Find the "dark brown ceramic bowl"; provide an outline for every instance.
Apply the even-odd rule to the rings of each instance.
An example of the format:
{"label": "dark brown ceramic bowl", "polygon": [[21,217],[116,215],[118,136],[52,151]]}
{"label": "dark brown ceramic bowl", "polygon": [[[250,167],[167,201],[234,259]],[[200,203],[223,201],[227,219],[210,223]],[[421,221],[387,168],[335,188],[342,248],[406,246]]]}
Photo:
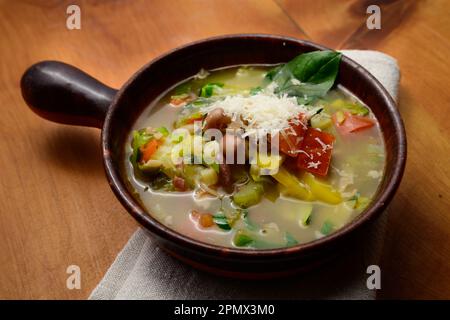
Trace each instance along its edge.
{"label": "dark brown ceramic bowl", "polygon": [[122,169],[126,139],[135,120],[148,105],[165,90],[177,83],[195,74],[202,68],[208,69],[245,64],[272,64],[286,62],[303,52],[327,49],[313,43],[288,37],[252,34],[223,36],[200,41],[175,49],[153,60],[138,71],[117,91],[104,85],[76,68],[60,62],[50,61],[39,62],[28,69],[23,76],[21,83],[23,97],[32,110],[44,118],[61,123],[102,128],[101,140],[106,174],[110,185],[116,196],[131,215],[149,232],[162,248],[174,256],[200,269],[232,277],[249,278],[267,278],[285,275],[313,268],[334,256],[346,245],[358,229],[382,213],[394,195],[403,174],[406,158],[406,141],[404,127],[394,101],[380,83],[362,67],[348,58],[343,56],[337,81],[367,104],[374,112],[381,125],[387,152],[385,175],[371,205],[351,223],[331,235],[309,243],[287,248],[264,250],[245,250],[215,246],[192,239],[168,228],[153,218],[133,195],[133,191]]}

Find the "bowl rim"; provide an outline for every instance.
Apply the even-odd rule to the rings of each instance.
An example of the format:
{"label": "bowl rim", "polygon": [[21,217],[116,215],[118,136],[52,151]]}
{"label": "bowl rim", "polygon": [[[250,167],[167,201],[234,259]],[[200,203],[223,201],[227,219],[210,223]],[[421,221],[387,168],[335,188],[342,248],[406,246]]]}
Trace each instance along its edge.
{"label": "bowl rim", "polygon": [[372,203],[351,222],[329,235],[309,242],[289,247],[251,250],[220,246],[207,243],[186,236],[164,225],[151,216],[139,203],[128,190],[124,181],[115,166],[111,154],[113,144],[110,140],[113,128],[111,123],[122,97],[129,87],[135,81],[153,64],[177,52],[201,45],[208,44],[212,46],[215,42],[240,39],[244,40],[259,40],[263,41],[270,40],[290,42],[321,50],[330,50],[330,49],[312,42],[287,36],[267,34],[250,34],[233,34],[211,37],[185,44],[163,53],[150,61],[133,74],[117,93],[108,110],[101,133],[101,141],[104,167],[109,184],[117,198],[132,216],[138,222],[149,231],[180,246],[185,247],[208,254],[215,254],[224,255],[231,258],[260,258],[308,253],[314,250],[333,244],[337,240],[345,237],[382,213],[393,197],[401,181],[405,167],[407,149],[405,128],[395,102],[391,96],[380,82],[362,66],[344,55],[341,62],[348,64],[354,71],[359,73],[367,81],[372,83],[381,96],[387,108],[387,112],[393,121],[395,134],[399,142],[399,146],[394,151],[393,159],[394,159],[392,178],[381,192],[378,200]]}

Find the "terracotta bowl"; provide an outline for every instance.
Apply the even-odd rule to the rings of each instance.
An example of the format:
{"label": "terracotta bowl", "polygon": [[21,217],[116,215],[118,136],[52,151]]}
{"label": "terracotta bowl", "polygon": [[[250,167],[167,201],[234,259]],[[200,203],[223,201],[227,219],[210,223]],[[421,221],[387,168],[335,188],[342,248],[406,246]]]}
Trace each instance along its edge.
{"label": "terracotta bowl", "polygon": [[328,49],[317,44],[288,37],[250,34],[223,36],[195,42],[173,50],[151,61],[135,73],[118,91],[108,87],[73,66],[54,61],[44,61],[31,66],[22,77],[21,84],[23,97],[32,110],[42,117],[60,123],[101,128],[101,144],[106,175],[113,192],[132,217],[156,240],[159,246],[177,258],[203,270],[227,276],[243,278],[268,278],[286,275],[310,269],[328,260],[348,244],[355,232],[381,214],[392,198],[401,181],[406,159],[406,141],[403,123],[392,98],[379,82],[361,66],[347,57],[342,58],[337,82],[349,90],[372,109],[380,123],[387,151],[385,175],[370,206],[352,222],[329,236],[308,243],[286,248],[263,250],[248,250],[222,247],[200,242],[170,229],[152,217],[134,196],[123,167],[125,141],[135,120],[148,105],[166,89],[198,72],[201,68],[208,69],[244,64],[272,64],[286,62],[303,52]]}

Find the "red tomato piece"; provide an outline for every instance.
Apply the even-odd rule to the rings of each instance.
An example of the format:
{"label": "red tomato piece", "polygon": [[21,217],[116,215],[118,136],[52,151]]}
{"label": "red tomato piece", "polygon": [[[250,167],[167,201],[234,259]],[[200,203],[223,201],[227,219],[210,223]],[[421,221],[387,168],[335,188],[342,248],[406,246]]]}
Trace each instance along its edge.
{"label": "red tomato piece", "polygon": [[304,121],[304,115],[300,114],[296,119],[289,121],[290,127],[283,130],[278,134],[274,137],[279,139],[279,150],[285,154],[291,157],[297,157],[297,150],[299,150],[303,140],[304,135],[307,129],[307,126]]}
{"label": "red tomato piece", "polygon": [[340,124],[337,119],[335,113],[332,117],[334,123],[336,127],[341,134],[347,134],[363,130],[371,127],[376,123],[372,119],[365,117],[354,115],[348,112],[344,112],[344,119]]}
{"label": "red tomato piece", "polygon": [[326,176],[329,168],[333,146],[333,143],[335,139],[333,135],[313,128],[308,128],[303,140],[301,148],[301,152],[298,153],[297,163],[297,167],[317,175]]}

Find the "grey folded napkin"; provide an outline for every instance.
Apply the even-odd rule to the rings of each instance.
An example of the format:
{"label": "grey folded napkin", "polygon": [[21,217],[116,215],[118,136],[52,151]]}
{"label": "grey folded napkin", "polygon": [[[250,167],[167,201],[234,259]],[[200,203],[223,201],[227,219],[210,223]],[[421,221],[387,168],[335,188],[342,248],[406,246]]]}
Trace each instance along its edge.
{"label": "grey folded napkin", "polygon": [[[116,258],[104,277],[91,294],[89,299],[375,299],[376,291],[368,289],[366,283],[368,277],[367,270],[368,265],[378,264],[382,248],[387,212],[352,245],[340,256],[328,264],[310,272],[286,279],[255,281],[245,281],[222,278],[199,271],[173,258],[158,248],[147,232],[139,228]],[[392,57],[376,51],[354,50],[344,50],[342,53],[360,64],[373,74],[385,87],[396,100],[400,75],[397,63]]]}

